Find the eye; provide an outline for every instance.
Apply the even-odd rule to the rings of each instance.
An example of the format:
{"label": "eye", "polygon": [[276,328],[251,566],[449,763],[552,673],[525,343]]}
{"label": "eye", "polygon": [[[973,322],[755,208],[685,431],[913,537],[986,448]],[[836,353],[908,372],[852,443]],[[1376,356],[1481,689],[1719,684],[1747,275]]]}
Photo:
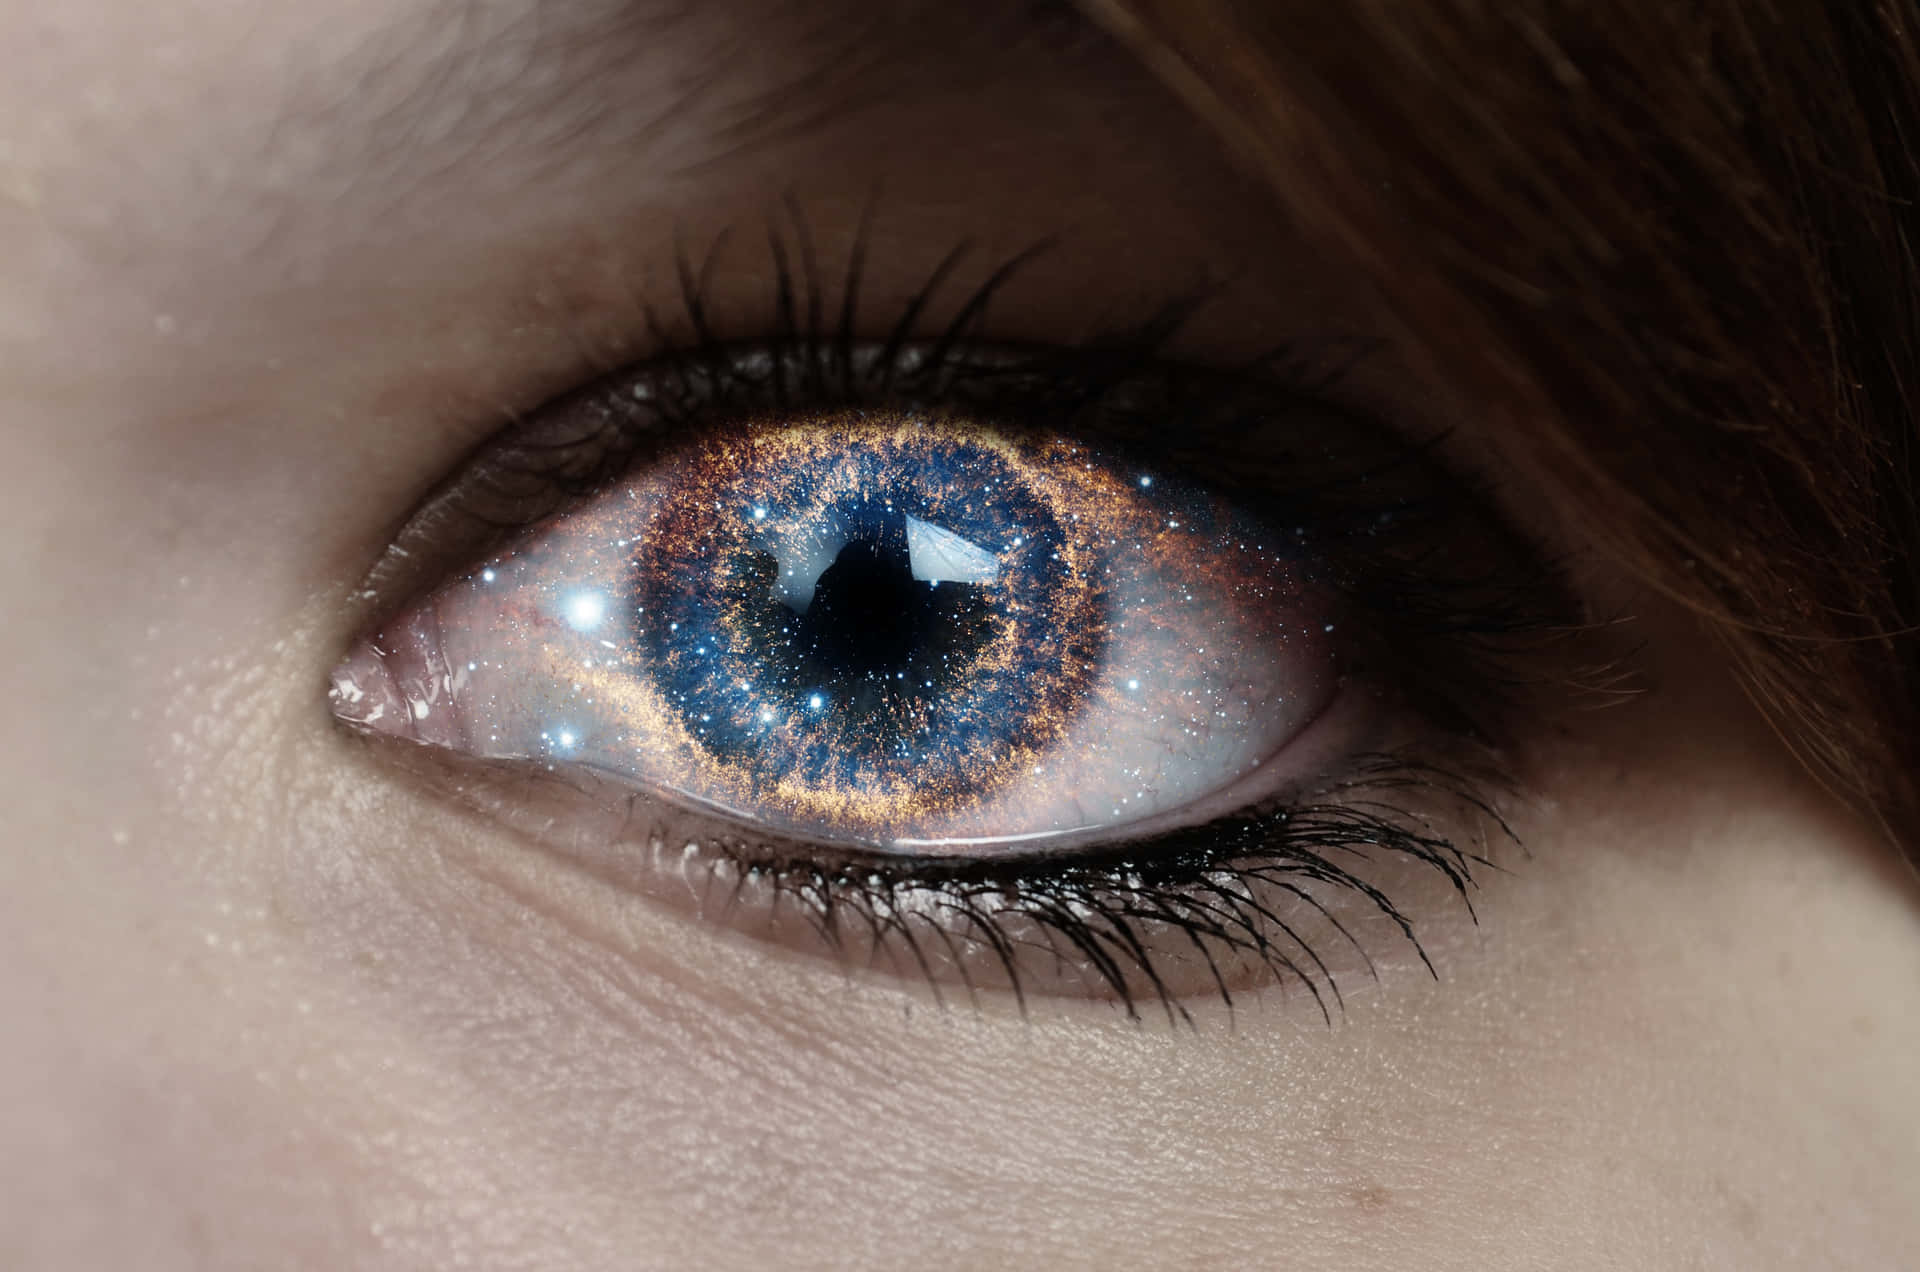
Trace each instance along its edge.
{"label": "eye", "polygon": [[598,497],[443,588],[374,636],[342,672],[343,713],[369,727],[483,756],[586,765],[676,799],[785,834],[919,852],[992,852],[1224,814],[1271,796],[1289,774],[1276,759],[1334,696],[1331,593],[1310,586],[1308,561],[1278,532],[1190,482],[1100,453],[1081,440],[945,411],[832,411],[736,423],[636,467]]}
{"label": "eye", "polygon": [[968,989],[1162,1002],[1178,1018],[1188,997],[1278,982],[1303,987],[1331,1019],[1343,976],[1379,973],[1384,940],[1433,971],[1403,898],[1459,906],[1502,822],[1503,722],[1540,633],[1566,626],[1558,591],[1422,453],[1324,400],[1325,377],[1204,373],[1154,361],[1151,338],[1075,351],[839,344],[788,335],[760,346],[697,345],[579,390],[515,429],[421,515],[395,552],[408,561],[493,541],[375,625],[334,673],[334,712],[362,733],[426,744],[424,773],[470,807],[632,889],[765,939]]}

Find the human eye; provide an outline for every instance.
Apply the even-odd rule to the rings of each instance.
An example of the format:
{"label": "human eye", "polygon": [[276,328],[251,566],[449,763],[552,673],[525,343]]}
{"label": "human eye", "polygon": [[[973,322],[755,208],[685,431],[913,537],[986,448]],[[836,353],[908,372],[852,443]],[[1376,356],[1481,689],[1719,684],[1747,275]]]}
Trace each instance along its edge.
{"label": "human eye", "polygon": [[763,338],[722,342],[700,328],[698,292],[684,296],[695,336],[566,395],[509,429],[416,518],[395,551],[458,564],[394,603],[336,668],[331,697],[338,718],[373,738],[425,745],[392,753],[544,847],[586,858],[637,891],[772,942],[979,993],[1092,997],[1184,1018],[1196,994],[1226,1001],[1271,984],[1300,989],[1331,1019],[1345,981],[1396,957],[1433,971],[1421,926],[1470,920],[1474,880],[1507,834],[1498,806],[1513,781],[1505,720],[1549,633],[1572,626],[1550,577],[1423,448],[1339,402],[1337,378],[1299,351],[1243,369],[1194,368],[1161,356],[1186,301],[1135,329],[1072,347],[994,343],[964,318],[928,339],[910,339],[911,312],[875,341],[795,317],[784,275]]}

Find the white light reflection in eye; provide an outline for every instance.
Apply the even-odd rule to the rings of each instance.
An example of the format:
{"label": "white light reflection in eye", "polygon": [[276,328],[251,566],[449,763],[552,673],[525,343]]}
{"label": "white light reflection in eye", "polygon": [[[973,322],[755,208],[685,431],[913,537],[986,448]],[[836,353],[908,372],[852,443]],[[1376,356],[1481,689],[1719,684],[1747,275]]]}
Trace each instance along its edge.
{"label": "white light reflection in eye", "polygon": [[933,584],[947,581],[974,584],[994,583],[999,574],[999,561],[995,555],[953,532],[919,519],[909,514],[905,516],[906,536],[909,549],[911,573],[915,579]]}
{"label": "white light reflection in eye", "polygon": [[586,632],[595,628],[605,619],[607,606],[605,597],[597,592],[583,592],[571,595],[564,603],[564,612],[567,624],[577,631]]}

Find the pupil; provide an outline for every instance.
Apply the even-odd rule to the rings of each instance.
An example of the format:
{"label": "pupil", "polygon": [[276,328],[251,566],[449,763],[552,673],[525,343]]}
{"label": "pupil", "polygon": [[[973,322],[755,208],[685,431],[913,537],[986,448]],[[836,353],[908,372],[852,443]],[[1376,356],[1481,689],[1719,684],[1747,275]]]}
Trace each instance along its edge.
{"label": "pupil", "polygon": [[[915,773],[929,746],[951,739],[955,727],[976,717],[978,661],[1003,625],[1004,588],[952,581],[952,561],[916,562],[905,513],[866,500],[836,509],[845,538],[819,576],[794,584],[814,558],[805,541],[748,543],[724,565],[697,567],[721,583],[719,624],[672,602],[667,630],[652,627],[667,665],[679,671],[676,704],[707,751],[728,760],[768,764],[783,776],[818,783],[845,783],[861,772]],[[769,750],[769,729],[790,730]]]}
{"label": "pupil", "polygon": [[890,751],[919,731],[925,716],[914,704],[930,703],[964,689],[955,679],[990,637],[992,600],[982,588],[956,584],[932,585],[916,577],[903,523],[897,514],[856,518],[852,536],[816,580],[804,609],[798,612],[769,585],[778,563],[766,556],[746,587],[758,595],[741,610],[758,616],[741,627],[748,639],[741,648],[755,668],[753,679],[790,702],[808,706],[802,717],[811,727],[845,735],[834,744],[851,757],[876,747]]}
{"label": "pupil", "polygon": [[931,635],[938,616],[937,589],[914,579],[903,536],[892,542],[856,541],[848,544],[818,579],[813,599],[799,626],[798,637],[811,662],[849,681],[890,680],[910,669]]}

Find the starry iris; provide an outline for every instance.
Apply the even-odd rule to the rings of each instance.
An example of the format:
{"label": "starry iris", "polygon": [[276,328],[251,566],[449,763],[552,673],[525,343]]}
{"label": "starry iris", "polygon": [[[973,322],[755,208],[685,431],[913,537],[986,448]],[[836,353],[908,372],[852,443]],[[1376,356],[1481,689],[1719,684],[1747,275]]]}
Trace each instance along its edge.
{"label": "starry iris", "polygon": [[958,800],[990,786],[1000,769],[1063,726],[1082,680],[1099,662],[1108,598],[1079,569],[1070,533],[1031,482],[990,445],[950,431],[894,430],[836,437],[831,445],[769,454],[765,444],[712,458],[701,468],[705,480],[678,488],[635,559],[637,631],[663,695],[690,734],[717,761],[757,774],[761,781],[856,797],[911,792],[928,803]]}

